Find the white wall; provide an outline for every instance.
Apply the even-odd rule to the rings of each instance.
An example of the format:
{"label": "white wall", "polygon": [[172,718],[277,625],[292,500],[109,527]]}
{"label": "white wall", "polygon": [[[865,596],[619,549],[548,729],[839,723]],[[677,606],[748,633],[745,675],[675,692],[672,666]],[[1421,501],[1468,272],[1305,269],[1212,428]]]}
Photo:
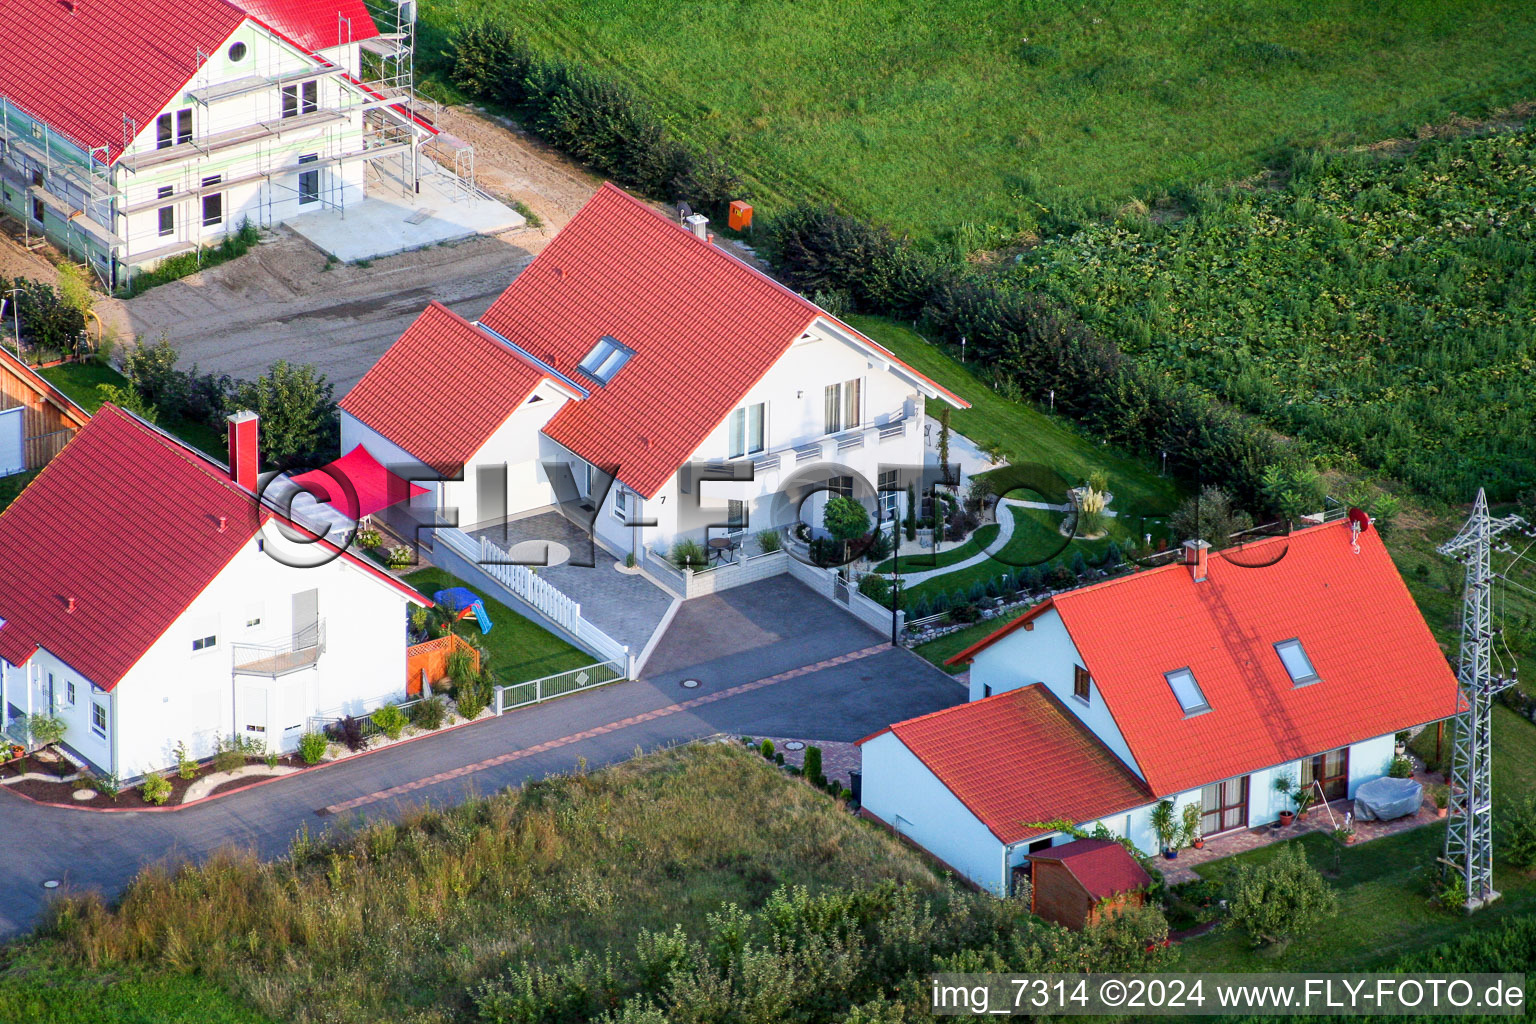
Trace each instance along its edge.
{"label": "white wall", "polygon": [[[216,740],[235,731],[235,695],[242,686],[262,693],[297,688],[304,716],[332,711],[358,714],[405,695],[406,597],[395,588],[339,558],[315,569],[284,565],[257,548],[261,535],[253,537],[132,668],[113,691],[117,706],[118,774],[125,779],[173,764],[176,743],[183,740],[194,758],[212,754]],[[315,668],[279,678],[277,688],[262,679],[233,675],[233,644],[283,643],[292,636],[292,595],[311,589],[319,589],[319,613],[326,626],[326,647]],[[252,734],[279,749],[292,750],[302,732],[303,716],[290,723],[297,706],[273,703],[267,734]],[[193,637],[217,635],[215,648],[193,652]]]}
{"label": "white wall", "polygon": [[25,460],[23,426],[24,406],[17,406],[9,409],[0,410],[0,476],[5,476],[24,471],[26,467]]}
{"label": "white wall", "polygon": [[381,465],[410,482],[426,489],[426,494],[414,496],[405,504],[425,517],[429,511],[439,506],[439,488],[443,486],[420,460],[348,412],[342,410],[339,415],[341,442],[340,448],[343,455],[360,445]]}
{"label": "white wall", "polygon": [[507,490],[505,501],[508,516],[549,505],[555,500],[555,493],[541,462],[548,460],[564,461],[551,450],[559,447],[541,436],[542,429],[569,398],[546,380],[502,424],[466,463],[463,480],[444,483],[445,502],[459,508],[459,522],[467,528],[479,522],[480,497],[477,486],[477,473],[480,467],[505,467]]}
{"label": "white wall", "polygon": [[1355,743],[1350,746],[1349,765],[1348,794],[1352,799],[1359,785],[1387,775],[1395,750],[1395,733]]}
{"label": "white wall", "polygon": [[862,744],[862,806],[980,887],[999,895],[1004,892],[1003,845],[922,763],[891,731]]}
{"label": "white wall", "polygon": [[1074,695],[1075,667],[1084,664],[1058,612],[1051,607],[1033,619],[1033,630],[1019,628],[981,652],[973,660],[970,673],[970,700],[982,699],[989,685],[992,695],[1040,682],[1133,772],[1140,776],[1141,772],[1095,682],[1090,684],[1090,698],[1086,704]]}

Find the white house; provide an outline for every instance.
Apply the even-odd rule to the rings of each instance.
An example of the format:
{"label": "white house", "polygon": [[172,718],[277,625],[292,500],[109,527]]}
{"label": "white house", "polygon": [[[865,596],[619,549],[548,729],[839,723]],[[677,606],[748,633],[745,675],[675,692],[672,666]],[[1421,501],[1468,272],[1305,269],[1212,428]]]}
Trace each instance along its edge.
{"label": "white house", "polygon": [[0,205],[95,268],[102,281],[118,285],[126,268],[150,266],[161,259],[219,241],[246,221],[266,227],[310,210],[347,206],[363,200],[366,164],[387,158],[400,161],[400,180],[413,183],[419,149],[438,133],[415,112],[411,73],[415,0],[9,0],[0,47]]}
{"label": "white house", "polygon": [[311,716],[366,712],[405,693],[407,611],[427,599],[385,571],[312,537],[257,499],[257,419],[248,412],[230,418],[231,470],[126,412],[106,404],[0,517],[0,701],[8,726],[23,715],[56,714],[67,722],[64,745],[99,771],[128,779],[174,764],[178,742],[196,758],[211,755],[218,740],[233,735],[257,740],[269,751],[292,750]]}
{"label": "white house", "polygon": [[924,400],[935,397],[961,408],[968,404],[897,359],[890,351],[711,243],[698,216],[688,230],[610,184],[604,186],[476,323],[469,322],[433,304],[341,402],[343,451],[360,444],[387,466],[414,467],[447,521],[468,530],[555,506],[584,513],[597,540],[619,554],[794,523],[820,524],[819,507],[837,492],[892,509],[904,503],[905,481],[922,472]]}
{"label": "white house", "polygon": [[1353,549],[1349,522],[1340,520],[1210,555],[1205,542],[1188,542],[1185,561],[1055,595],[950,660],[970,664],[970,703],[896,725],[862,741],[864,810],[933,853],[979,886],[1001,893],[1030,852],[1071,838],[1046,822],[1105,827],[1151,853],[1159,848],[1148,817],[1158,801],[1198,805],[1205,837],[1271,823],[1292,804],[1272,784],[1280,773],[1333,799],[1350,798],[1361,783],[1384,775],[1394,754],[1394,733],[1454,715],[1460,706],[1456,680],[1376,532],[1366,531]]}

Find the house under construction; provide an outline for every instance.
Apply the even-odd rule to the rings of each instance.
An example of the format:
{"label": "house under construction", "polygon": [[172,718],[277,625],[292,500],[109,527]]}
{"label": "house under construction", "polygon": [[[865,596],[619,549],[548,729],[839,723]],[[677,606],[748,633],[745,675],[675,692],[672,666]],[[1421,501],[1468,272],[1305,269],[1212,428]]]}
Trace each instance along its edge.
{"label": "house under construction", "polygon": [[133,271],[219,241],[247,221],[265,228],[307,211],[362,202],[370,163],[383,160],[401,189],[417,189],[429,151],[443,170],[473,180],[472,151],[433,126],[433,108],[414,92],[415,0],[4,0],[5,33],[0,38],[0,206],[92,268],[105,285],[116,288]]}

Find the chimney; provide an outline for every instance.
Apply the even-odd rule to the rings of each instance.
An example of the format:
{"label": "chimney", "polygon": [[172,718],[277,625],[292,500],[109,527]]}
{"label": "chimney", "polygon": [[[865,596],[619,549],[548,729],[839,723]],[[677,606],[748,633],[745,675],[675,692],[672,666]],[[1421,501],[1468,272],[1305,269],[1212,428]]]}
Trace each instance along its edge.
{"label": "chimney", "polygon": [[66,612],[72,614],[76,609],[76,599],[72,596],[66,598]]}
{"label": "chimney", "polygon": [[1188,540],[1183,543],[1185,555],[1185,564],[1190,567],[1194,582],[1203,582],[1207,577],[1209,543],[1203,540]]}
{"label": "chimney", "polygon": [[221,515],[218,518],[218,531],[221,533],[225,532],[227,528],[227,516]]}
{"label": "chimney", "polygon": [[707,228],[708,220],[703,214],[693,214],[685,217],[685,223],[694,235],[701,240],[708,240],[708,235]]}
{"label": "chimney", "polygon": [[254,493],[257,487],[259,469],[258,438],[259,417],[253,411],[245,410],[227,416],[228,425],[229,462],[231,478],[235,484]]}

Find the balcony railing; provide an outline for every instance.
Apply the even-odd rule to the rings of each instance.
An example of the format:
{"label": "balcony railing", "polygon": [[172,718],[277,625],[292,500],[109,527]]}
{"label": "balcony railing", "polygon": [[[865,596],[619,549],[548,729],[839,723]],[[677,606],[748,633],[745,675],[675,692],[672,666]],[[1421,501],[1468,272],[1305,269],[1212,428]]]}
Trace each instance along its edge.
{"label": "balcony railing", "polygon": [[325,650],[325,622],[323,618],[315,625],[298,632],[289,641],[264,644],[245,644],[237,643],[233,645],[234,673],[267,676],[273,678],[314,667]]}
{"label": "balcony railing", "polygon": [[872,424],[820,440],[783,447],[755,454],[748,457],[759,473],[820,459],[826,455],[826,441],[831,441],[833,452],[844,452],[860,448],[873,441],[866,433],[872,430],[878,431],[876,444],[901,438],[907,433],[911,419],[905,417],[883,424]]}

